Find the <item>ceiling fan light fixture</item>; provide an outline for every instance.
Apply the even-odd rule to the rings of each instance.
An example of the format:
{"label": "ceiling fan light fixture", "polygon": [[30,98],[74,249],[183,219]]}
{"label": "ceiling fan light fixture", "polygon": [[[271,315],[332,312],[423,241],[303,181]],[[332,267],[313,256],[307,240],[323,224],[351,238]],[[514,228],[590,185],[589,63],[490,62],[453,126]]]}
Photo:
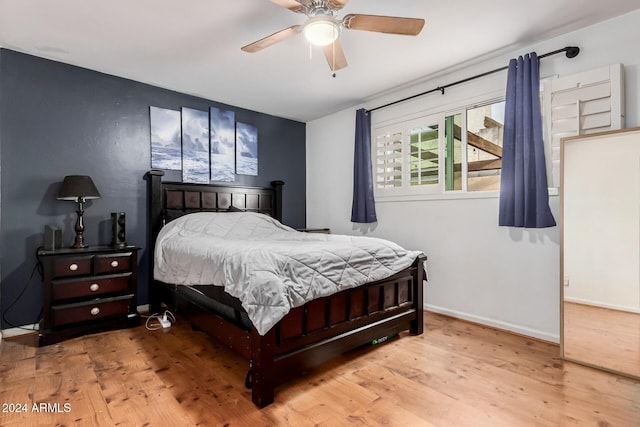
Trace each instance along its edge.
{"label": "ceiling fan light fixture", "polygon": [[327,16],[320,16],[309,19],[305,24],[302,31],[305,37],[312,45],[319,46],[326,46],[334,42],[338,38],[340,31],[340,26],[335,20]]}

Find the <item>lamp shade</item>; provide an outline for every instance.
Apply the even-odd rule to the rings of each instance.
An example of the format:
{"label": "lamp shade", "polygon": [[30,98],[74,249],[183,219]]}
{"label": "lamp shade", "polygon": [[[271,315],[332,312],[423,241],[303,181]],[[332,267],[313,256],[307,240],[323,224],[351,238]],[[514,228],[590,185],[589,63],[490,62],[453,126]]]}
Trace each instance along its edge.
{"label": "lamp shade", "polygon": [[96,199],[101,197],[101,196],[90,176],[73,175],[65,176],[60,190],[57,197],[58,200],[70,200],[77,201],[80,199]]}
{"label": "lamp shade", "polygon": [[310,18],[305,24],[303,28],[303,34],[310,43],[316,46],[325,46],[334,42],[338,37],[340,32],[340,28],[336,21],[330,17],[324,16],[317,16],[319,17]]}

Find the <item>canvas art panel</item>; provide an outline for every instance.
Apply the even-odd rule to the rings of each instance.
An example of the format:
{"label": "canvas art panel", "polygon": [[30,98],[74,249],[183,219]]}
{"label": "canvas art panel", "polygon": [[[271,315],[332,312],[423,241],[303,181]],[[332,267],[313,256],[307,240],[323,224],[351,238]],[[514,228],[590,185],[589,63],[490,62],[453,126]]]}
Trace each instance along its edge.
{"label": "canvas art panel", "polygon": [[242,123],[236,123],[236,172],[237,174],[258,176],[258,135],[257,128],[253,125]]}
{"label": "canvas art panel", "polygon": [[172,110],[150,106],[151,153],[151,167],[156,169],[175,170],[182,170],[181,124],[181,118],[180,111]]}
{"label": "canvas art panel", "polygon": [[209,179],[210,173],[209,168],[210,164],[209,155],[209,115],[207,111],[203,111],[182,107],[182,146],[183,150],[182,169],[182,181],[193,183],[209,183]]}
{"label": "canvas art panel", "polygon": [[234,182],[235,178],[235,113],[232,111],[210,107],[210,144],[211,174],[210,179],[213,181]]}

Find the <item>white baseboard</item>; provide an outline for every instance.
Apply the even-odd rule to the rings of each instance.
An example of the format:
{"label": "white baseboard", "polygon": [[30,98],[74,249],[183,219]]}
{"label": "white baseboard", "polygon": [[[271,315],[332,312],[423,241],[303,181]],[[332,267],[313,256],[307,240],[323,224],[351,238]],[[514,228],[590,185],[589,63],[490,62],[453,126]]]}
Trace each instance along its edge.
{"label": "white baseboard", "polygon": [[484,317],[470,314],[432,305],[428,304],[425,304],[425,309],[431,311],[452,317],[488,326],[495,328],[512,332],[522,335],[529,336],[541,340],[558,344],[560,341],[559,335],[551,334],[545,332],[521,326]]}
{"label": "white baseboard", "polygon": [[578,304],[589,305],[597,307],[627,312],[638,314],[640,314],[640,309],[635,307],[619,306],[620,305],[609,304],[597,301],[593,301],[584,299],[567,297],[565,296],[564,300],[567,302],[577,303]]}
{"label": "white baseboard", "polygon": [[17,327],[5,329],[0,331],[2,336],[6,339],[7,338],[14,337],[22,335],[31,334],[29,333],[37,332],[39,328],[39,324],[33,324],[29,325],[24,325],[21,327]]}

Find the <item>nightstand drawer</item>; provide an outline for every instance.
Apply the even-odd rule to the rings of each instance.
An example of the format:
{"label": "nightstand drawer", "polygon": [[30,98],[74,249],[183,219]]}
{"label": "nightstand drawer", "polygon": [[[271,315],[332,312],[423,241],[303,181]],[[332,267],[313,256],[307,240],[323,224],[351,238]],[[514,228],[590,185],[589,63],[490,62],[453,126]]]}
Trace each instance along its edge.
{"label": "nightstand drawer", "polygon": [[122,297],[102,299],[78,304],[72,304],[56,306],[52,307],[52,319],[53,327],[84,322],[113,317],[122,316],[126,316],[129,312],[133,297],[132,295],[127,295]]}
{"label": "nightstand drawer", "polygon": [[86,255],[88,256],[60,257],[53,260],[53,278],[78,276],[91,274],[92,263],[93,255]]}
{"label": "nightstand drawer", "polygon": [[132,276],[131,272],[117,275],[103,276],[89,278],[62,280],[54,280],[52,283],[52,300],[57,301],[76,298],[98,296],[118,292],[122,293],[129,291]]}
{"label": "nightstand drawer", "polygon": [[131,269],[132,252],[127,252],[125,253],[98,255],[94,256],[94,270],[95,274],[101,274],[128,271]]}

